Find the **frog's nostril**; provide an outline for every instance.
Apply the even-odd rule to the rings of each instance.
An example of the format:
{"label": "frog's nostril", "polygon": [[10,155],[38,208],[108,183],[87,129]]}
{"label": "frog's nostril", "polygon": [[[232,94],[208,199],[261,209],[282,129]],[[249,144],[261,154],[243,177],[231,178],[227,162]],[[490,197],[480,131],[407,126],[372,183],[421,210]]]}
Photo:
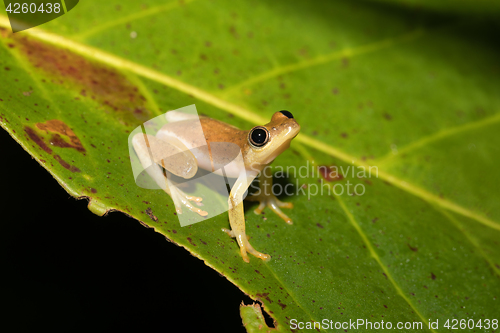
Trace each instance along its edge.
{"label": "frog's nostril", "polygon": [[290,119],[290,118],[294,118],[292,113],[286,110],[281,110],[280,112],[285,116]]}

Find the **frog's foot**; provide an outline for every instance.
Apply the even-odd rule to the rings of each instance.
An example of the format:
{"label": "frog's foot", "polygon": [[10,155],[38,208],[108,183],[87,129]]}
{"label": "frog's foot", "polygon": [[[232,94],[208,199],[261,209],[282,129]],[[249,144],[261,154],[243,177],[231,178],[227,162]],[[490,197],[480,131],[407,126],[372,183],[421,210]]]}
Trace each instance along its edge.
{"label": "frog's foot", "polygon": [[293,208],[293,205],[294,204],[280,201],[274,194],[267,195],[261,194],[248,196],[245,198],[249,201],[259,201],[259,206],[254,210],[255,214],[261,214],[264,208],[267,206],[287,223],[291,225],[293,223],[291,219],[284,213],[279,208]]}
{"label": "frog's foot", "polygon": [[182,214],[182,210],[181,207],[183,206],[195,213],[197,213],[203,217],[208,215],[208,212],[202,210],[192,205],[191,202],[201,203],[202,199],[201,197],[197,197],[188,195],[181,190],[175,185],[170,185],[171,196],[173,200],[178,214]]}
{"label": "frog's foot", "polygon": [[226,232],[229,236],[236,239],[240,247],[241,255],[245,262],[249,263],[249,259],[247,253],[247,252],[262,260],[266,261],[270,260],[271,256],[267,254],[262,253],[254,249],[251,245],[248,240],[248,236],[244,233],[237,234],[232,230],[222,228],[222,231]]}

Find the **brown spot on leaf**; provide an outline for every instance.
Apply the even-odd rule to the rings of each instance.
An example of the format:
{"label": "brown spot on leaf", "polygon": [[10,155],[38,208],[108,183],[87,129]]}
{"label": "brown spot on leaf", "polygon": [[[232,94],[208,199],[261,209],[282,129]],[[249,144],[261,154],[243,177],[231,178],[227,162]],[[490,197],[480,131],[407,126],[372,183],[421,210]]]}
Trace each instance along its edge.
{"label": "brown spot on leaf", "polygon": [[[52,154],[52,149],[48,147],[44,140],[31,128],[27,126],[25,126],[24,130],[30,138],[32,140],[41,148],[47,153]],[[78,142],[79,146],[73,146],[66,142],[57,134],[57,137],[53,136],[49,142],[55,146],[66,148],[64,147],[69,147],[77,149],[79,151],[85,151],[82,146],[80,142],[76,136],[74,136]],[[58,161],[60,165],[72,172],[80,172],[80,169],[75,166],[70,165],[69,163],[65,161],[58,155],[52,156]],[[70,130],[73,136],[75,134]],[[45,123],[41,125],[46,125]],[[40,123],[36,125],[38,126]]]}
{"label": "brown spot on leaf", "polygon": [[[52,136],[50,140],[50,144],[58,147],[69,148],[73,148],[80,152],[84,152],[86,151],[83,147],[80,140],[72,130],[64,122],[60,120],[54,119],[55,120],[50,120],[44,123],[37,123],[36,125],[38,129],[57,133]],[[69,139],[70,142],[65,141],[59,134],[61,134]]]}
{"label": "brown spot on leaf", "polygon": [[239,38],[239,34],[236,32],[236,28],[234,26],[230,26],[229,31],[233,36],[235,38]]}
{"label": "brown spot on leaf", "polygon": [[[258,270],[255,270],[255,272],[259,274],[264,278],[266,277]],[[265,294],[261,294],[264,296],[267,296],[268,294],[269,293]],[[273,302],[271,301],[270,301],[271,303]]]}
{"label": "brown spot on leaf", "polygon": [[[125,76],[110,67],[91,61],[73,52],[33,39],[28,36],[9,33],[5,37],[10,39],[10,44],[17,46],[32,65],[53,77],[52,82],[71,86],[77,92],[86,91],[81,96],[89,95],[103,106],[105,112],[112,112],[123,124],[131,126],[141,123],[151,118],[151,114],[146,108],[146,100],[138,91],[137,87],[130,82]],[[140,109],[144,112],[138,113],[132,111]],[[28,97],[30,92],[23,93]]]}
{"label": "brown spot on leaf", "polygon": [[255,295],[259,297],[259,298],[263,298],[267,300],[269,303],[273,303],[273,301],[269,298],[268,294],[269,296],[269,293],[265,293],[259,294],[259,293]]}
{"label": "brown spot on leaf", "polygon": [[431,279],[433,280],[437,279],[436,278],[435,274],[431,272]]}
{"label": "brown spot on leaf", "polygon": [[56,159],[60,164],[61,165],[65,168],[71,171],[72,172],[81,172],[79,171],[81,170],[76,167],[71,165],[65,161],[58,155],[54,155],[54,159]]}
{"label": "brown spot on leaf", "polygon": [[97,190],[93,188],[90,188],[91,192],[93,193],[97,193]]}
{"label": "brown spot on leaf", "polygon": [[418,251],[418,248],[414,247],[413,247],[409,244],[407,244],[411,251],[416,252]]}
{"label": "brown spot on leaf", "polygon": [[187,237],[187,239],[191,245],[196,246],[197,246],[197,245],[193,243],[191,238],[189,237]]}
{"label": "brown spot on leaf", "polygon": [[343,177],[339,172],[338,174],[338,169],[335,165],[329,166],[328,166],[323,165],[318,167],[319,174],[327,181],[329,182],[338,181],[343,179]]}
{"label": "brown spot on leaf", "polygon": [[153,221],[157,222],[158,220],[158,218],[153,214],[152,209],[148,207],[145,212],[146,212],[146,213]]}
{"label": "brown spot on leaf", "polygon": [[30,138],[32,140],[41,148],[45,151],[50,154],[52,153],[52,151],[45,143],[35,132],[33,129],[27,126],[25,126],[24,130]]}

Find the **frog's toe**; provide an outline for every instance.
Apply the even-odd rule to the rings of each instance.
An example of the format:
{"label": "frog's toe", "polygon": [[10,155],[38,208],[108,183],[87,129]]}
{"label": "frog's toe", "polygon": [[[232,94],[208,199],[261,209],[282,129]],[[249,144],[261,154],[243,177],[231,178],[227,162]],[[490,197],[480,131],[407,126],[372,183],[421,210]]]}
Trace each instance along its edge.
{"label": "frog's toe", "polygon": [[277,208],[275,211],[275,213],[283,219],[287,224],[292,225],[293,223],[293,221],[285,214],[280,210]]}
{"label": "frog's toe", "polygon": [[247,252],[262,260],[267,261],[271,259],[270,255],[262,253],[254,249],[249,242],[249,236],[244,233],[237,234],[232,230],[227,229],[222,227],[222,231],[227,233],[231,238],[236,238],[239,246],[240,246],[240,252],[243,260],[248,263],[250,262]]}
{"label": "frog's toe", "polygon": [[254,213],[258,215],[262,213],[263,209],[266,207],[266,203],[262,200],[261,200],[258,207],[254,210]]}
{"label": "frog's toe", "polygon": [[248,256],[246,252],[247,252],[244,248],[240,248],[240,252],[243,260],[247,263],[251,262],[250,261]]}
{"label": "frog's toe", "polygon": [[227,233],[229,237],[234,238],[235,236],[233,231],[225,228],[222,228],[221,230],[226,233]]}
{"label": "frog's toe", "polygon": [[202,198],[188,195],[176,187],[172,187],[171,192],[176,208],[177,213],[182,214],[181,206],[185,207],[191,211],[200,215],[204,217],[208,215],[208,212],[205,211],[193,206],[190,201],[192,201],[198,204],[202,201]]}
{"label": "frog's toe", "polygon": [[283,202],[276,198],[276,204],[279,206],[277,207],[286,208],[292,209],[293,207],[293,203],[289,202]]}
{"label": "frog's toe", "polygon": [[190,201],[193,201],[197,203],[201,203],[202,200],[204,200],[200,197],[193,196],[187,195],[185,194],[186,199]]}
{"label": "frog's toe", "polygon": [[270,261],[271,257],[270,255],[266,254],[256,251],[254,252],[249,252],[253,255],[258,258],[262,259],[264,261]]}
{"label": "frog's toe", "polygon": [[293,204],[288,202],[283,202],[279,200],[276,196],[272,195],[265,196],[263,195],[253,195],[246,198],[250,201],[259,201],[259,205],[254,211],[255,214],[261,214],[264,208],[267,206],[287,223],[289,224],[293,224],[292,220],[284,213],[282,212],[280,208],[293,208]]}
{"label": "frog's toe", "polygon": [[248,263],[249,261],[248,257],[246,254],[247,252],[258,258],[259,258],[265,261],[269,261],[271,258],[271,256],[267,254],[262,253],[254,249],[248,241],[248,239],[247,239],[243,246],[240,248],[242,255],[244,261]]}

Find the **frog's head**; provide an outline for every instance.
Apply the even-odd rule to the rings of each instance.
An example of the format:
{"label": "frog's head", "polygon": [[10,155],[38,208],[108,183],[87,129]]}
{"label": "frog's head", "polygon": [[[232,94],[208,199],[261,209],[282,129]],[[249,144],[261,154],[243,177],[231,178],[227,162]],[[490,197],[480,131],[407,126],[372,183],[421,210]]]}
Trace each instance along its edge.
{"label": "frog's head", "polygon": [[292,139],[297,136],[300,130],[300,126],[294,118],[291,112],[284,110],[274,113],[269,124],[261,126],[257,126],[251,129],[248,134],[248,140],[249,148],[247,151],[247,159],[253,164],[264,166],[270,163],[279,155],[288,148]]}

